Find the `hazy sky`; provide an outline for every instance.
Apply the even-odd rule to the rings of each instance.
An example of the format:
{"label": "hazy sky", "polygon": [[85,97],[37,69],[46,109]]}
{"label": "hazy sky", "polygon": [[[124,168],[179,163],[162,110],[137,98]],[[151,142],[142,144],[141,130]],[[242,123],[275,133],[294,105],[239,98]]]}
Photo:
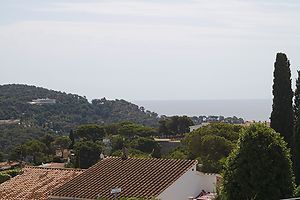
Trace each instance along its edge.
{"label": "hazy sky", "polygon": [[128,100],[233,99],[262,98],[271,98],[273,65],[276,52],[286,52],[292,64],[292,77],[296,79],[296,70],[300,68],[300,0],[294,0],[172,0],[25,0],[0,0],[0,84],[15,83],[25,83],[62,91],[86,95],[89,99],[105,97],[110,99],[123,98]]}

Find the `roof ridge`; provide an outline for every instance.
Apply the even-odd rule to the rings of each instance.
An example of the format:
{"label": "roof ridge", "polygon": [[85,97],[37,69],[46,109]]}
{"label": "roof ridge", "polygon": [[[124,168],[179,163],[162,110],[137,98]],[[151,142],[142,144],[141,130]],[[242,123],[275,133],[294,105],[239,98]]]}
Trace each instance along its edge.
{"label": "roof ridge", "polygon": [[[183,159],[167,158],[156,158],[150,157],[152,158],[144,157],[129,157],[126,159],[130,159],[143,160],[168,160],[183,161],[189,161],[198,162],[197,160],[191,159]],[[104,160],[108,158],[116,158],[121,159],[121,157],[115,156],[109,156],[103,159]]]}
{"label": "roof ridge", "polygon": [[51,167],[47,167],[31,166],[26,166],[21,169],[24,169],[28,168],[31,169],[29,168],[33,169],[37,169],[52,170],[56,170],[71,171],[82,171],[82,172],[86,170],[84,169],[71,168],[67,168]]}

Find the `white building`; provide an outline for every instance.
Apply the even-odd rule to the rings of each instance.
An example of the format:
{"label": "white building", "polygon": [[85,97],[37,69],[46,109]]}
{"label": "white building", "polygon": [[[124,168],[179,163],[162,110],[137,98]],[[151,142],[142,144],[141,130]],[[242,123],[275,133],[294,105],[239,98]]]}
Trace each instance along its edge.
{"label": "white building", "polygon": [[29,103],[29,104],[36,105],[51,104],[55,104],[56,103],[56,99],[52,99],[46,98],[44,99],[35,99],[30,102]]}

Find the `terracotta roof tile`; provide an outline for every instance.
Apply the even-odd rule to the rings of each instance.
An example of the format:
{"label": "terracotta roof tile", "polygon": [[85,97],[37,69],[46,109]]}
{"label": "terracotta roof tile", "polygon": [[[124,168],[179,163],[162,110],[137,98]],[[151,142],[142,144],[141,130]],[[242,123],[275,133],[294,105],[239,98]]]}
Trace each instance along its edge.
{"label": "terracotta roof tile", "polygon": [[50,168],[28,167],[23,168],[23,173],[1,184],[0,185],[0,200],[43,200],[47,199],[49,192],[53,189],[60,186],[64,183],[68,181],[79,174],[80,174],[85,170],[68,169]]}
{"label": "terracotta roof tile", "polygon": [[130,158],[123,160],[120,158],[115,158],[111,157],[105,159],[88,169],[83,173],[51,192],[51,198],[55,199],[57,197],[68,197],[90,199],[95,199],[99,197],[108,199],[112,199],[111,189],[118,187],[122,189],[120,196],[125,197],[156,197],[174,182],[183,174],[193,166],[196,164],[196,161],[186,160],[162,159],[154,159]]}

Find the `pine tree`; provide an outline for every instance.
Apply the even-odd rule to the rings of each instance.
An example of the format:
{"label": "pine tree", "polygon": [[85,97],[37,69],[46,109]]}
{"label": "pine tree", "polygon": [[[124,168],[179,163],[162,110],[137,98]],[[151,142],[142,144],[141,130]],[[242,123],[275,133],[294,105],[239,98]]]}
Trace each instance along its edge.
{"label": "pine tree", "polygon": [[294,127],[293,146],[293,159],[294,169],[296,180],[296,182],[299,186],[300,182],[300,106],[300,71],[298,71],[298,78],[296,81],[296,86],[294,104],[294,113],[295,119],[294,123],[295,127]]}
{"label": "pine tree", "polygon": [[277,53],[276,60],[274,64],[274,68],[273,91],[273,103],[271,117],[271,128],[278,132],[283,136],[289,147],[291,147],[293,134],[293,126],[294,122],[293,113],[293,108],[292,104],[293,92],[291,88],[291,78],[290,65],[289,61],[284,53]]}

